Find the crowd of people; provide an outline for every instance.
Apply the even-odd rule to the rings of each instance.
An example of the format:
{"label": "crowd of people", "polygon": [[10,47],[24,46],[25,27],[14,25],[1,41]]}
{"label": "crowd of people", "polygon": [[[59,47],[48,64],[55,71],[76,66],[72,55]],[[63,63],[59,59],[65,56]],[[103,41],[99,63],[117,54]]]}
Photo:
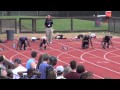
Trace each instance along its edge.
{"label": "crowd of people", "polygon": [[[4,66],[3,62],[5,57],[1,55],[0,58],[0,79],[95,79],[93,74],[94,73],[90,71],[86,71],[85,66],[81,64],[79,64],[74,60],[72,60],[68,63],[71,65],[64,65],[66,66],[61,65],[57,65],[58,61],[57,57],[49,55],[48,53],[44,53],[40,55],[38,62],[36,62],[37,53],[36,51],[32,51],[31,54],[31,58],[28,59],[26,65],[26,66],[25,68],[22,64],[22,59],[18,58],[15,58],[13,62],[14,62],[14,64],[15,68],[13,69],[8,69]],[[108,78],[103,78],[106,79]]]}
{"label": "crowd of people", "polygon": [[70,62],[70,66],[67,66],[57,65],[58,61],[56,57],[54,56],[49,55],[48,53],[44,53],[40,55],[38,62],[36,62],[37,53],[36,51],[32,51],[31,54],[31,58],[28,59],[26,65],[26,66],[25,68],[22,64],[22,60],[20,58],[16,58],[13,62],[14,62],[15,68],[13,69],[6,69],[6,68],[3,64],[2,62],[4,61],[4,58],[1,54],[0,59],[0,78],[3,79],[94,79],[93,77],[93,73],[85,70],[85,67],[82,65],[78,65],[76,61],[75,60],[71,60]]}

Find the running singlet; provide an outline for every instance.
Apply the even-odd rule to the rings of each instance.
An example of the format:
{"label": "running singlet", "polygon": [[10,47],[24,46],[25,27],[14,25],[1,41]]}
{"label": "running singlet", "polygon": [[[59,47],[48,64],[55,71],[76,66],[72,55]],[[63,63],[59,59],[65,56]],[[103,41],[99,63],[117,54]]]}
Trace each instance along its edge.
{"label": "running singlet", "polygon": [[105,36],[104,40],[105,42],[109,42],[110,41],[110,37],[109,36]]}
{"label": "running singlet", "polygon": [[41,37],[42,41],[43,39],[47,40],[47,37],[43,36]]}
{"label": "running singlet", "polygon": [[85,36],[83,40],[85,41],[83,42],[89,42],[89,38],[90,40],[89,36]]}
{"label": "running singlet", "polygon": [[28,41],[27,37],[20,37],[19,41],[20,39],[20,42],[25,42],[27,39]]}

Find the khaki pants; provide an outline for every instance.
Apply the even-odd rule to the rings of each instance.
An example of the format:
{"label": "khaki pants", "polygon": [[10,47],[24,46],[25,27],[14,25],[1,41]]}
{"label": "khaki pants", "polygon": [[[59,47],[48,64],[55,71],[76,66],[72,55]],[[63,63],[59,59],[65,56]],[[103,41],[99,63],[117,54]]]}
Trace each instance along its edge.
{"label": "khaki pants", "polygon": [[46,36],[48,40],[48,43],[52,42],[52,37],[54,29],[52,27],[50,28],[46,28]]}

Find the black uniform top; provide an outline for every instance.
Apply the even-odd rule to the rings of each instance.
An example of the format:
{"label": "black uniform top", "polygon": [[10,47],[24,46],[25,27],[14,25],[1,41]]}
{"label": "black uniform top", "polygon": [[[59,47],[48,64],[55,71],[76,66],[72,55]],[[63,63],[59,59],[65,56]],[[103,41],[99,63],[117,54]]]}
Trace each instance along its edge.
{"label": "black uniform top", "polygon": [[20,37],[19,40],[22,44],[23,43],[28,40],[27,37]]}
{"label": "black uniform top", "polygon": [[104,42],[109,42],[111,38],[109,37],[111,36],[105,36],[104,38]]}
{"label": "black uniform top", "polygon": [[77,36],[78,39],[83,38],[83,35],[81,34]]}
{"label": "black uniform top", "polygon": [[88,42],[89,43],[90,36],[89,35],[85,35],[83,38],[83,42]]}
{"label": "black uniform top", "polygon": [[52,19],[46,19],[45,22],[45,26],[48,28],[52,27],[53,22]]}

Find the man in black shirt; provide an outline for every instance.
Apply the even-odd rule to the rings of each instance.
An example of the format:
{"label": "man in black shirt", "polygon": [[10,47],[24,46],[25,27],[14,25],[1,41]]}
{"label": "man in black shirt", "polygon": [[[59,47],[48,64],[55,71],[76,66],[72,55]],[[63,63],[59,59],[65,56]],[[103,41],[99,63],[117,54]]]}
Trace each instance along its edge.
{"label": "man in black shirt", "polygon": [[46,34],[47,40],[48,38],[48,43],[52,43],[52,40],[53,28],[52,29],[53,22],[50,15],[48,15],[45,21]]}

